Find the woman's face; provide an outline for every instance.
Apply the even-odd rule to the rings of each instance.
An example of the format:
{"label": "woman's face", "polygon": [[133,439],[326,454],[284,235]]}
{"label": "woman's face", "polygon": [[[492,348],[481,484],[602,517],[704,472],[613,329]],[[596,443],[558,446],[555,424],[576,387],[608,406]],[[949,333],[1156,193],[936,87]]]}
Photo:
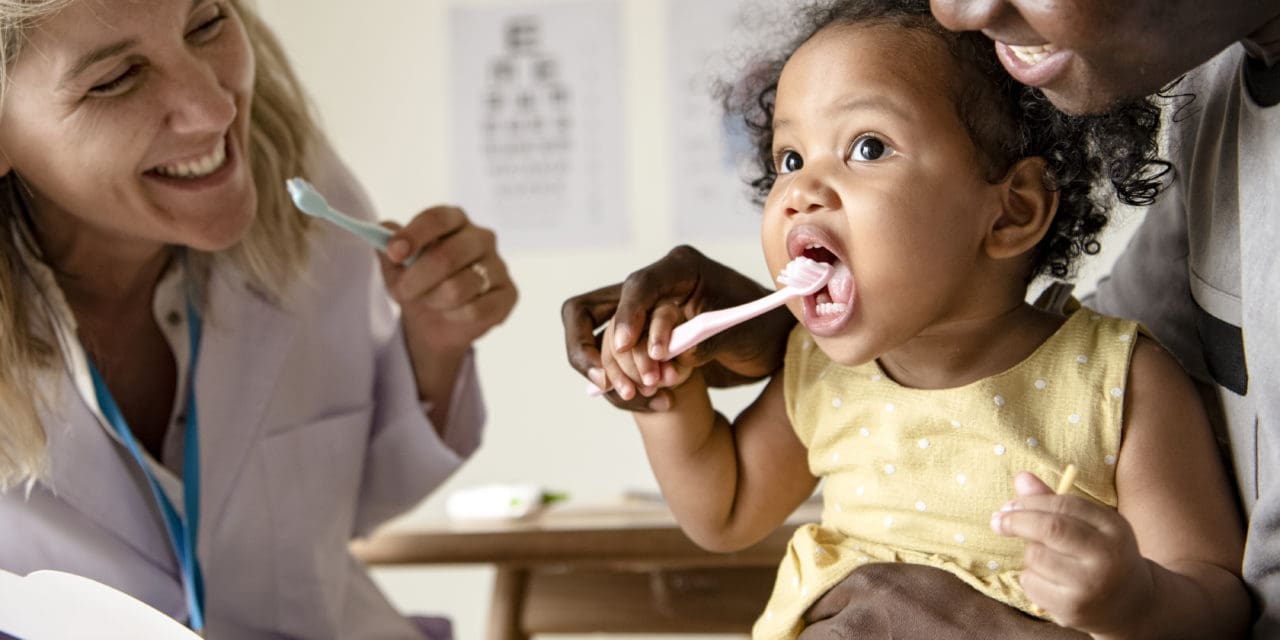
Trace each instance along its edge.
{"label": "woman's face", "polygon": [[222,250],[238,242],[254,219],[257,199],[248,154],[249,111],[254,79],[254,59],[241,21],[227,0],[79,0],[30,29],[18,58],[10,66],[10,83],[0,115],[0,170],[15,172],[29,195],[41,233],[67,234],[120,244],[183,245],[206,251]]}
{"label": "woman's face", "polygon": [[983,259],[984,235],[1001,210],[1000,190],[981,176],[978,151],[959,116],[947,78],[958,70],[941,41],[921,44],[926,37],[892,26],[844,26],[827,27],[799,48],[786,63],[778,83],[773,124],[773,150],[778,176],[767,199],[762,225],[764,253],[771,272],[777,274],[798,254],[832,264],[834,275],[824,290],[788,304],[830,358],[847,365],[867,362],[989,305],[989,299],[976,294],[979,283],[991,280]]}

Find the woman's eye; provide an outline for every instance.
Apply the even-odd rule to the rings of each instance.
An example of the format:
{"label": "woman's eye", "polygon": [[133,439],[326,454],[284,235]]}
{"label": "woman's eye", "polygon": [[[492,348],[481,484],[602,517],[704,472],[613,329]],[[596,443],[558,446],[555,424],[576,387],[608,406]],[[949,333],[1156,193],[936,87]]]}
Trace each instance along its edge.
{"label": "woman's eye", "polygon": [[128,83],[141,72],[141,65],[134,64],[130,66],[118,75],[108,80],[93,86],[89,90],[89,95],[101,97],[113,95],[121,93]]}
{"label": "woman's eye", "polygon": [[797,153],[793,151],[785,151],[777,156],[776,164],[778,173],[783,174],[790,173],[803,168],[804,162],[802,157]]}
{"label": "woman's eye", "polygon": [[881,140],[873,136],[863,136],[854,141],[852,146],[850,155],[852,160],[859,162],[868,162],[882,159],[891,155],[894,153],[893,149],[887,145]]}
{"label": "woman's eye", "polygon": [[219,10],[215,15],[204,21],[187,33],[187,37],[193,39],[207,39],[211,38],[217,34],[221,25],[227,16],[223,11]]}

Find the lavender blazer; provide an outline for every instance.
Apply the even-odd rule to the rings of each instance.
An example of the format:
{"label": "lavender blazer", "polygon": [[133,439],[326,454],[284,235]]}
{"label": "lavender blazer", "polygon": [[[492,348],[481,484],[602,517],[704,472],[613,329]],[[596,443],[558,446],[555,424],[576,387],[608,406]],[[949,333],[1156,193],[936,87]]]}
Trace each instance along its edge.
{"label": "lavender blazer", "polygon": [[[438,432],[429,422],[420,403],[401,332],[370,249],[322,223],[314,232],[310,268],[282,303],[256,293],[231,267],[216,267],[209,285],[210,303],[196,375],[201,443],[201,513],[198,552],[205,578],[209,638],[420,638],[412,625],[395,612],[347,549],[348,541],[416,504],[453,472],[478,446],[485,412],[470,358],[456,385],[448,424]],[[77,379],[84,355],[73,352],[64,371],[51,379],[53,405],[44,413],[51,470],[27,495],[20,487],[0,496],[0,568],[21,574],[48,568],[78,573],[123,590],[181,621],[186,618],[180,575],[160,517],[136,464],[100,425],[96,402]],[[371,207],[350,174],[330,155],[313,180],[335,206],[371,219]]]}

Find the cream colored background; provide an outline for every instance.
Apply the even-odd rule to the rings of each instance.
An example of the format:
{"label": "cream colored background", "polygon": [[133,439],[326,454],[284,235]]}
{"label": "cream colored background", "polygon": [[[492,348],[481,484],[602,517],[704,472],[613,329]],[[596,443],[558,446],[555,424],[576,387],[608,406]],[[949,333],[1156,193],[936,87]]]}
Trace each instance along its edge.
{"label": "cream colored background", "polygon": [[[479,342],[477,352],[489,410],[489,425],[483,449],[454,478],[406,519],[420,522],[443,516],[443,497],[453,488],[497,481],[533,482],[570,493],[577,502],[608,501],[628,489],[655,487],[630,417],[582,394],[583,381],[566,365],[558,309],[567,296],[621,279],[631,270],[659,257],[680,240],[672,236],[664,160],[667,156],[664,36],[668,3],[663,0],[621,0],[623,20],[623,79],[630,235],[630,246],[504,254],[522,295],[509,320]],[[277,30],[316,106],[331,141],[365,187],[384,218],[404,221],[426,206],[451,201],[449,83],[448,0],[258,0],[259,12]],[[493,572],[485,568],[375,570],[374,576],[400,610],[410,613],[442,612],[453,618],[458,640],[482,638]],[[763,281],[768,280],[756,242],[697,243],[704,252]],[[1107,250],[1081,273],[1081,283],[1089,288],[1128,234],[1120,224],[1103,243]],[[723,394],[722,407],[745,405],[752,388]],[[482,0],[451,0],[458,3],[483,4]]]}

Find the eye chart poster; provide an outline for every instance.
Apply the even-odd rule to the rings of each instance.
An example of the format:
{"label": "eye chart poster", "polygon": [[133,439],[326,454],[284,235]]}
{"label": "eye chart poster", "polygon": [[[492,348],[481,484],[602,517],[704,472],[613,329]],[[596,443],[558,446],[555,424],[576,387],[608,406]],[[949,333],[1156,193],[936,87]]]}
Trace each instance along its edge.
{"label": "eye chart poster", "polygon": [[716,82],[732,82],[752,54],[756,54],[761,45],[771,45],[770,30],[760,28],[773,16],[780,15],[777,4],[746,0],[668,0],[668,102],[671,157],[670,184],[673,231],[681,240],[758,238],[761,208],[753,204],[746,178],[754,168],[750,166],[751,145],[740,119],[727,117],[718,99],[713,95]]}
{"label": "eye chart poster", "polygon": [[457,197],[477,220],[501,232],[503,247],[531,249],[622,244],[628,240],[627,199],[625,195],[620,7],[617,2],[581,1],[554,4],[530,3],[516,6],[456,5],[451,8],[452,93],[455,187]]}

